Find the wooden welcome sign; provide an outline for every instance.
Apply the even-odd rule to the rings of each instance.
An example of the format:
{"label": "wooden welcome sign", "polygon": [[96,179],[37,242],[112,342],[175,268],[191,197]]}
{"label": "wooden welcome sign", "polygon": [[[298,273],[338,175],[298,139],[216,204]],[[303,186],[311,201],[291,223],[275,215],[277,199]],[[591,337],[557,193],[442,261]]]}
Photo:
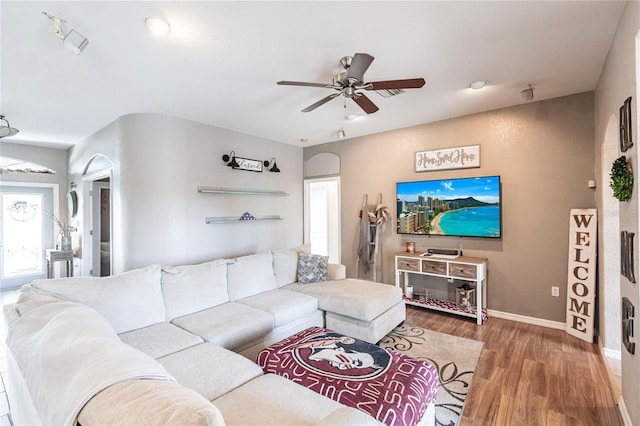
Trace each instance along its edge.
{"label": "wooden welcome sign", "polygon": [[570,214],[569,252],[567,293],[567,311],[565,329],[571,335],[592,343],[594,338],[594,311],[596,268],[597,222],[597,209],[571,209]]}

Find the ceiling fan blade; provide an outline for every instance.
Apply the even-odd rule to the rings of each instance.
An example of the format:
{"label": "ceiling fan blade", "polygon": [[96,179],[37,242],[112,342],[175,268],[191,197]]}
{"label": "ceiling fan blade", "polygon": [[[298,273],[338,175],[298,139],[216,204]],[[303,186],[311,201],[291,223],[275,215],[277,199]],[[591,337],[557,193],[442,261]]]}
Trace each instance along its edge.
{"label": "ceiling fan blade", "polygon": [[292,81],[278,81],[277,84],[280,85],[301,86],[319,87],[330,88],[334,88],[334,86],[329,84],[323,83],[302,82]]}
{"label": "ceiling fan blade", "polygon": [[341,93],[334,93],[318,101],[302,110],[302,112],[309,112],[337,97],[341,95]]}
{"label": "ceiling fan blade", "polygon": [[374,113],[380,109],[365,95],[363,94],[359,94],[357,95],[352,98],[357,105],[361,108],[368,114],[370,114]]}
{"label": "ceiling fan blade", "polygon": [[363,76],[366,71],[369,67],[375,58],[372,56],[365,53],[356,53],[352,59],[347,74],[347,79],[353,79],[359,82],[363,80]]}
{"label": "ceiling fan blade", "polygon": [[420,88],[425,85],[425,80],[422,78],[414,78],[416,79],[392,80],[385,81],[371,82],[367,83],[366,87],[362,87],[368,90],[373,90],[396,89],[401,89]]}

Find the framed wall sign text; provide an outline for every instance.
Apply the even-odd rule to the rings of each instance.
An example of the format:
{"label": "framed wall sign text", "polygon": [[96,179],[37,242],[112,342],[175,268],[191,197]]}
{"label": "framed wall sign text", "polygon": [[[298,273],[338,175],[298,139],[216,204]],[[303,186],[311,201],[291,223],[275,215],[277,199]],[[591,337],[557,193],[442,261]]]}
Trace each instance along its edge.
{"label": "framed wall sign text", "polygon": [[475,168],[480,167],[480,145],[467,146],[426,151],[416,152],[415,157],[415,171],[418,172],[465,168]]}
{"label": "framed wall sign text", "polygon": [[234,157],[238,164],[238,167],[234,167],[232,168],[237,169],[258,172],[262,172],[263,168],[263,164],[262,161],[238,157]]}

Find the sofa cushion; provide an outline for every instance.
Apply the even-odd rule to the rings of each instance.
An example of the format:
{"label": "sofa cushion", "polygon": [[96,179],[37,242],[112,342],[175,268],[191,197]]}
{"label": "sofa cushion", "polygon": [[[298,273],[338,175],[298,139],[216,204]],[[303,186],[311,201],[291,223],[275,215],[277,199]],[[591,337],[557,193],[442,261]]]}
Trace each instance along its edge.
{"label": "sofa cushion", "polygon": [[117,275],[106,277],[83,277],[35,280],[32,285],[36,288],[58,294],[71,301],[85,304],[94,309],[109,321],[116,333],[120,333],[145,327],[154,324],[165,321],[165,311],[160,282],[161,270],[159,265],[152,265],[141,269],[133,270]]}
{"label": "sofa cushion", "polygon": [[282,289],[278,289],[241,299],[236,302],[268,312],[273,315],[275,327],[279,327],[308,316],[318,309],[318,302],[316,298],[297,292]]}
{"label": "sofa cushion", "polygon": [[343,280],[330,281],[306,284],[291,284],[284,287],[284,289],[301,292],[316,297],[318,301],[318,305],[321,310],[334,313],[364,321],[371,321],[398,303],[402,301],[402,290],[396,286],[363,280],[348,278]]}
{"label": "sofa cushion", "polygon": [[204,343],[161,358],[157,359],[174,378],[182,385],[197,392],[208,400],[212,400],[223,395],[254,378],[263,374],[262,369],[256,364],[244,357],[221,347],[210,343]]}
{"label": "sofa cushion", "polygon": [[212,308],[172,320],[172,323],[186,330],[196,334],[208,341],[232,350],[240,348],[261,338],[271,332],[274,326],[273,316],[266,312],[236,302],[229,302]]}
{"label": "sofa cushion", "polygon": [[181,350],[202,343],[203,338],[167,322],[162,322],[148,327],[119,334],[121,341],[141,351],[154,358],[158,358]]}
{"label": "sofa cushion", "polygon": [[276,288],[276,284],[273,267],[273,259],[270,251],[256,254],[245,256],[234,259],[227,260],[227,280],[228,284],[229,300],[233,301],[267,291],[272,290]]}
{"label": "sofa cushion", "polygon": [[194,391],[174,382],[158,380],[144,380],[136,379],[121,382],[107,388],[95,395],[82,409],[78,417],[78,424],[85,426],[122,426],[125,418],[128,425],[225,425],[221,412],[213,404]]}
{"label": "sofa cushion", "polygon": [[306,253],[300,253],[298,263],[298,282],[301,284],[326,281],[327,279],[327,274],[328,256],[323,256]]}
{"label": "sofa cushion", "polygon": [[335,411],[345,406],[280,376],[272,374],[265,374],[247,383],[230,393],[212,401],[222,413],[226,423],[230,425],[313,425],[318,423]]}
{"label": "sofa cushion", "polygon": [[170,266],[163,266],[161,280],[167,320],[206,309],[229,301],[227,286],[227,267],[225,258],[196,265],[187,265],[174,267]]}
{"label": "sofa cushion", "polygon": [[283,250],[273,250],[271,251],[273,259],[273,268],[277,287],[293,283],[297,281],[298,261],[299,253],[303,252],[310,253],[311,244],[306,244],[295,248]]}

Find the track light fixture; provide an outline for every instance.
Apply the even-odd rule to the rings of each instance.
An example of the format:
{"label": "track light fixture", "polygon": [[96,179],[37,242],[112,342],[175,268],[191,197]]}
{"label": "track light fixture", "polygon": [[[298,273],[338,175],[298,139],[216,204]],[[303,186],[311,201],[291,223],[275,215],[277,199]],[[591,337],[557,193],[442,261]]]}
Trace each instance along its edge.
{"label": "track light fixture", "polygon": [[337,135],[339,139],[345,139],[346,137],[346,133],[344,128],[340,128],[342,129],[338,130]]}
{"label": "track light fixture", "polygon": [[272,163],[273,164],[271,168],[268,170],[271,172],[280,172],[280,170],[277,166],[275,157],[270,160],[265,160],[263,163],[265,167],[269,167]]}
{"label": "track light fixture", "polygon": [[6,119],[5,116],[0,114],[0,138],[8,137],[16,135],[19,131],[18,129],[11,127],[9,123]]}
{"label": "track light fixture", "polygon": [[55,35],[63,41],[63,44],[69,48],[77,54],[81,53],[88,44],[88,39],[83,36],[79,33],[73,29],[67,33],[64,32],[62,25],[65,21],[64,19],[51,15],[43,11],[42,13],[50,19],[54,24],[54,31]]}
{"label": "track light fixture", "polygon": [[239,165],[236,160],[235,157],[236,155],[234,151],[231,151],[230,155],[224,154],[221,159],[225,162],[228,167],[236,168],[240,166]]}

